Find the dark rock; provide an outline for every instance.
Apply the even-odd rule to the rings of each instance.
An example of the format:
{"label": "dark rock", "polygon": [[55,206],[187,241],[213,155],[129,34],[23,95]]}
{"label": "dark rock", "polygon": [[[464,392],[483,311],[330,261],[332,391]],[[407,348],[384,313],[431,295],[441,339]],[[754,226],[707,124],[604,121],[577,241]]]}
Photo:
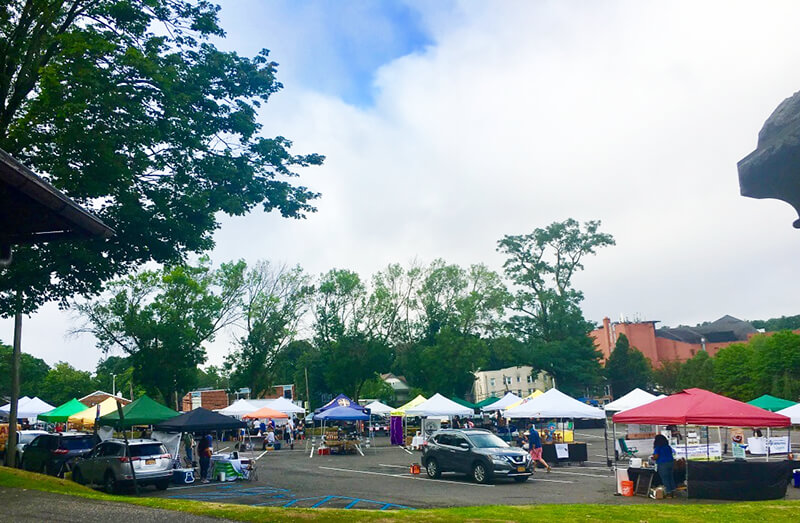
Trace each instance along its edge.
{"label": "dark rock", "polygon": [[[758,136],[758,146],[753,152],[738,162],[740,191],[743,196],[755,198],[772,198],[784,201],[793,206],[800,217],[800,91],[783,101],[767,119]],[[800,218],[793,223],[795,228],[800,228]]]}

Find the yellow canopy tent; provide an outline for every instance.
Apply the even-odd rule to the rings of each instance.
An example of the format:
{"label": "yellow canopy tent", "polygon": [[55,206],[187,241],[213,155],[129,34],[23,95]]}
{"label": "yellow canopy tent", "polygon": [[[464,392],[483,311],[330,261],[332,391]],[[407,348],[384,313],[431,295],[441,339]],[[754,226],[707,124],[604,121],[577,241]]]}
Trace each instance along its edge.
{"label": "yellow canopy tent", "polygon": [[93,427],[96,419],[98,416],[97,411],[99,406],[100,411],[99,416],[103,416],[117,410],[117,405],[116,400],[112,397],[110,397],[99,404],[88,408],[69,417],[67,421],[70,423],[82,425],[84,427]]}
{"label": "yellow canopy tent", "polygon": [[543,392],[537,389],[527,396],[516,402],[507,406],[506,409],[509,409],[515,407],[532,399],[542,394],[543,394]]}
{"label": "yellow canopy tent", "polygon": [[415,407],[424,402],[428,399],[421,395],[418,396],[395,410],[391,411],[391,416],[398,416],[405,417],[405,410]]}

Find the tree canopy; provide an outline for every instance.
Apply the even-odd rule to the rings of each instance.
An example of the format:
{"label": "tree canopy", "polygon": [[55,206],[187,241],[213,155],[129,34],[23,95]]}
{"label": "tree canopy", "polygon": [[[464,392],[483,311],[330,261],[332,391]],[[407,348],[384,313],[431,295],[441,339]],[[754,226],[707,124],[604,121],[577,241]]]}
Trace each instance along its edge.
{"label": "tree canopy", "polygon": [[649,360],[638,350],[630,345],[629,340],[624,334],[620,334],[614,348],[605,364],[605,374],[609,384],[614,398],[619,398],[636,388],[645,389],[649,388],[652,373]]}
{"label": "tree canopy", "polygon": [[320,164],[324,158],[317,154],[299,155],[290,153],[291,141],[283,137],[262,137],[256,111],[283,87],[276,79],[276,66],[266,50],[251,58],[217,49],[210,40],[225,36],[218,19],[219,8],[208,1],[170,0],[101,0],[35,1],[10,0],[0,5],[0,146],[49,180],[56,188],[95,213],[117,233],[111,240],[86,240],[18,248],[13,265],[0,270],[0,315],[32,311],[44,302],[99,292],[102,283],[150,261],[173,264],[183,261],[188,253],[206,251],[214,245],[212,236],[221,214],[242,215],[257,206],[295,219],[313,211],[314,191],[292,183],[300,167]]}

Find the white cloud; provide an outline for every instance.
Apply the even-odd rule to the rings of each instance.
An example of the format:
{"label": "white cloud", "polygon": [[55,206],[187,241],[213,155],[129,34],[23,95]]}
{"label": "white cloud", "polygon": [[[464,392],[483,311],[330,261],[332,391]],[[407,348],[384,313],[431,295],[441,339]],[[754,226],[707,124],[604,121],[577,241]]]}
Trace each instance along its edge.
{"label": "white cloud", "polygon": [[[420,2],[424,17],[436,45],[383,65],[375,77],[375,105],[358,109],[297,84],[275,97],[263,115],[266,132],[292,137],[298,152],[318,151],[329,156],[324,167],[303,171],[301,182],[323,193],[318,212],[299,222],[261,214],[224,219],[213,260],[264,258],[301,264],[314,274],[336,266],[355,269],[366,275],[391,262],[440,257],[459,263],[488,262],[498,269],[502,261],[493,248],[501,235],[522,233],[568,217],[602,220],[618,243],[587,262],[576,283],[586,294],[585,311],[590,319],[636,313],[671,324],[711,320],[728,313],[749,319],[796,313],[798,232],[791,228],[794,212],[783,202],[751,200],[739,197],[736,162],[754,149],[757,132],[774,106],[800,88],[800,36],[795,27],[800,8],[796,2],[610,2],[462,2],[445,13],[437,3]],[[65,322],[50,309],[32,321],[26,350],[55,362],[54,341]],[[91,369],[97,356],[82,345],[79,353],[63,357]],[[213,347],[211,362],[220,361],[225,342]],[[10,340],[10,325],[4,325],[0,337]]]}

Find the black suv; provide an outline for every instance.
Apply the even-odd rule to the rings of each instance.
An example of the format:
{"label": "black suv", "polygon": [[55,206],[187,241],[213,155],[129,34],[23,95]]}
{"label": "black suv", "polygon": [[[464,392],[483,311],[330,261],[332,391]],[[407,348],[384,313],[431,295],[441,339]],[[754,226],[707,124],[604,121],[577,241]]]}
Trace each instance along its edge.
{"label": "black suv", "polygon": [[524,482],[533,474],[534,465],[529,454],[524,450],[511,447],[491,432],[481,429],[448,429],[436,431],[423,447],[422,463],[430,478],[438,478],[442,472],[458,472],[468,474],[478,483],[485,483],[497,478],[512,478],[518,482]]}
{"label": "black suv", "polygon": [[91,434],[70,432],[64,433],[45,434],[38,436],[25,447],[21,467],[25,470],[63,477],[64,473],[69,471],[73,460],[78,457],[88,454],[99,440]]}

